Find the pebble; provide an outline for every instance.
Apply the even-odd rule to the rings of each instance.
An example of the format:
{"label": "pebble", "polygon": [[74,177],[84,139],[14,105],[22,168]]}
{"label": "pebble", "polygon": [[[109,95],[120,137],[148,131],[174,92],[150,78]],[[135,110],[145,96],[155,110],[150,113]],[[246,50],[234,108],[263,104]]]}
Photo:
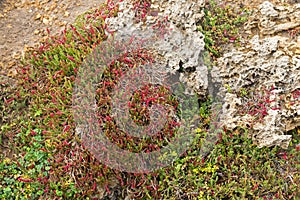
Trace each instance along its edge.
{"label": "pebble", "polygon": [[49,24],[49,20],[45,18],[43,18],[43,22],[46,26],[47,25]]}
{"label": "pebble", "polygon": [[36,17],[35,15],[35,20],[37,20],[41,18],[42,17],[40,13],[37,13]]}
{"label": "pebble", "polygon": [[65,17],[69,17],[70,15],[70,14],[67,10],[64,14]]}
{"label": "pebble", "polygon": [[57,25],[62,26],[64,26],[68,23],[65,21],[61,21],[57,23],[59,24]]}
{"label": "pebble", "polygon": [[17,71],[14,69],[13,69],[9,70],[9,72],[7,74],[8,77],[15,77],[17,75]]}
{"label": "pebble", "polygon": [[35,35],[39,34],[39,32],[40,32],[37,28],[34,32]]}

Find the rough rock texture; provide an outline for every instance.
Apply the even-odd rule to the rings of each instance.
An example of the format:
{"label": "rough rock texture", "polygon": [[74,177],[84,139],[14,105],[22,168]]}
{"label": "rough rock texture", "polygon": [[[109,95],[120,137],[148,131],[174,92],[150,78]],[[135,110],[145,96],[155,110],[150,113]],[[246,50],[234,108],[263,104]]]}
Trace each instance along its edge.
{"label": "rough rock texture", "polygon": [[[136,19],[136,12],[129,1],[123,1],[119,8],[123,10],[117,17],[106,20],[110,28],[117,31],[117,37],[124,39],[129,38],[133,35],[143,38],[152,39],[148,46],[156,51],[161,62],[165,67],[166,71],[181,71],[180,80],[186,83],[201,96],[205,96],[208,92],[214,96],[217,91],[216,85],[212,86],[211,83],[222,83],[231,89],[229,93],[224,87],[220,89],[219,98],[223,103],[222,113],[220,117],[222,123],[231,129],[241,126],[248,127],[253,140],[260,146],[269,146],[278,145],[284,148],[288,146],[291,136],[284,134],[300,124],[299,110],[300,84],[300,39],[294,31],[292,36],[286,31],[299,26],[300,6],[296,4],[289,6],[275,6],[267,1],[261,4],[251,17],[245,28],[246,33],[252,35],[250,39],[243,41],[244,45],[239,48],[230,49],[224,56],[219,59],[216,67],[209,73],[201,58],[204,48],[203,34],[196,31],[196,25],[203,15],[200,8],[204,6],[204,0],[192,1],[163,1],[151,1],[150,15],[138,23]],[[261,95],[256,92],[250,92],[247,97],[240,97],[238,94],[242,88],[246,90],[253,90],[253,88],[264,91]],[[157,31],[165,30],[169,23],[172,30],[161,40]],[[159,24],[160,29],[153,30],[151,26]],[[244,107],[254,101],[255,106]],[[242,112],[249,109],[249,113]],[[262,98],[265,102],[258,99]]]}
{"label": "rough rock texture", "polygon": [[[204,0],[190,1],[177,1],[152,1],[150,11],[155,14],[147,16],[145,23],[144,21],[137,23],[133,6],[129,1],[123,1],[120,6],[120,9],[124,12],[119,13],[117,17],[106,20],[112,30],[117,30],[117,35],[123,39],[128,38],[134,35],[144,38],[150,39],[149,48],[154,49],[162,60],[160,60],[162,65],[166,66],[166,70],[171,72],[181,69],[180,80],[186,83],[191,87],[187,92],[192,93],[193,89],[201,96],[205,96],[208,85],[207,78],[207,67],[200,61],[200,54],[204,49],[204,35],[196,30],[196,26],[197,20],[200,20],[203,15],[200,8],[204,6]],[[159,38],[160,31],[164,30],[163,26],[166,26],[165,30],[171,30],[168,34],[164,34],[164,38]],[[160,28],[153,30],[152,25],[159,25]]]}
{"label": "rough rock texture", "polygon": [[[266,1],[259,6],[259,10],[256,11],[245,28],[250,33],[258,29],[259,35],[255,35],[248,41],[244,41],[244,46],[233,50],[227,53],[218,60],[218,66],[221,79],[230,88],[231,92],[226,94],[222,118],[223,122],[229,129],[233,129],[239,126],[252,126],[250,132],[253,139],[260,146],[269,146],[278,145],[286,149],[292,136],[284,134],[288,131],[300,125],[300,61],[300,36],[288,34],[294,32],[286,31],[300,26],[300,3],[293,6],[275,6],[271,3]],[[254,118],[260,113],[250,115],[245,113],[241,114],[240,109],[246,109],[244,104],[251,102],[257,102],[257,109],[263,108],[262,122]],[[264,97],[252,92],[252,97],[244,98],[237,95],[242,89],[252,89],[254,88],[261,90],[269,90],[269,94],[262,103],[258,99]]]}
{"label": "rough rock texture", "polygon": [[[252,15],[253,17],[252,21],[247,28],[258,26],[259,30],[260,28],[260,33],[264,35],[268,35],[281,32],[281,31],[285,31],[296,27],[299,27],[300,23],[300,5],[299,3],[295,4],[292,6],[276,6],[273,4],[267,1],[266,1],[260,5],[258,11]],[[256,17],[259,16],[261,17]]]}

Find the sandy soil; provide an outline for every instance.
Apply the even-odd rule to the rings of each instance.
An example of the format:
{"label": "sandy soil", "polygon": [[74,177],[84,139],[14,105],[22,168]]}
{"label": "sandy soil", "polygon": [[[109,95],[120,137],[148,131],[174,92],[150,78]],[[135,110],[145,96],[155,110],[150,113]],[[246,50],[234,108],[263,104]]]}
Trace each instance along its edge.
{"label": "sandy soil", "polygon": [[0,83],[3,78],[8,77],[12,78],[17,74],[15,69],[20,59],[28,49],[37,45],[45,39],[46,28],[49,28],[54,33],[64,29],[67,24],[73,22],[76,16],[92,8],[99,6],[105,0],[90,0],[86,1],[82,0],[6,0],[8,1],[0,0]]}

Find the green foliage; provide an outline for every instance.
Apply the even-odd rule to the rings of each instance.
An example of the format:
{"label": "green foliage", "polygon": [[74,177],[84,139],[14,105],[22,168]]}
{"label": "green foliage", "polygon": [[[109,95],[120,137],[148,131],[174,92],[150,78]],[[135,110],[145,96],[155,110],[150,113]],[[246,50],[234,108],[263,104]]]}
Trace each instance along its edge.
{"label": "green foliage", "polygon": [[[191,151],[185,156],[175,162],[173,166],[160,171],[159,184],[159,189],[164,199],[226,199],[284,199],[296,199],[297,192],[299,191],[299,172],[300,151],[292,145],[289,151],[282,150],[278,147],[270,148],[257,148],[247,136],[247,133],[242,130],[237,130],[234,132],[224,132],[221,138],[215,146],[214,150],[206,157],[199,156],[199,145],[193,146]],[[299,139],[294,141],[294,144],[299,143]],[[294,178],[290,180],[289,176]],[[203,142],[202,138],[199,143]]]}
{"label": "green foliage", "polygon": [[[16,110],[22,102],[24,109],[17,110],[18,117],[14,118],[1,126],[3,136],[9,137],[10,145],[16,158],[2,157],[1,164],[0,180],[2,181],[0,191],[1,199],[9,199],[13,198],[24,199],[51,198],[60,197],[73,199],[86,196],[99,192],[95,186],[104,183],[110,172],[98,162],[87,152],[83,149],[77,136],[74,136],[74,128],[71,110],[72,90],[77,70],[86,56],[91,52],[93,48],[106,38],[104,21],[102,13],[106,13],[106,18],[116,13],[118,7],[108,7],[104,4],[100,8],[80,16],[76,23],[57,36],[49,35],[49,39],[38,48],[26,54],[19,71],[19,82],[16,89],[11,90],[9,96],[6,94],[5,98],[13,96],[12,100],[3,103],[4,110]],[[91,176],[94,180],[89,183],[86,179]],[[103,179],[98,177],[104,172]]]}
{"label": "green foliage", "polygon": [[200,21],[198,25],[198,31],[202,32],[204,35],[205,46],[206,50],[210,52],[211,56],[215,57],[219,57],[223,49],[224,45],[230,43],[239,44],[240,38],[239,30],[241,25],[246,22],[249,12],[247,9],[240,8],[238,9],[229,5],[225,5],[222,3],[218,3],[214,0],[210,0],[205,8],[203,8],[204,16]]}
{"label": "green foliage", "polygon": [[[58,36],[49,36],[49,40],[38,48],[27,54],[20,68],[19,75],[20,80],[17,87],[1,95],[0,110],[17,117],[1,122],[1,144],[8,139],[10,147],[13,151],[14,157],[0,156],[0,199],[90,199],[101,194],[105,188],[105,195],[111,194],[113,181],[118,180],[119,189],[136,199],[281,199],[291,199],[297,195],[300,180],[299,173],[300,167],[299,130],[292,133],[294,138],[288,150],[283,150],[277,147],[259,149],[251,141],[243,130],[237,130],[233,132],[224,131],[212,152],[204,158],[199,154],[209,127],[211,114],[209,101],[201,103],[199,112],[203,125],[195,130],[195,140],[190,149],[170,166],[148,174],[137,174],[121,172],[111,169],[100,163],[82,146],[79,138],[75,133],[74,121],[71,113],[72,103],[72,90],[78,68],[89,53],[99,44],[106,39],[104,18],[116,15],[117,7],[103,5],[99,9],[85,13],[78,18],[74,25],[70,27]],[[216,56],[221,50],[215,47],[236,35],[238,25],[245,21],[245,17],[232,12],[232,8],[222,8],[211,2],[211,6],[205,11],[206,15],[203,25],[198,28],[206,35],[206,48]],[[151,58],[137,53],[129,57],[135,63],[127,63],[128,67]],[[116,80],[110,70],[106,79],[112,82]],[[97,97],[99,102],[104,99],[100,92]],[[169,103],[176,103],[176,99],[172,99],[170,95]],[[129,140],[124,145],[135,146]],[[111,130],[111,139],[117,138]],[[241,95],[247,95],[247,91],[241,91]],[[147,147],[138,145],[139,150]],[[125,198],[124,194],[120,194],[121,200]],[[140,103],[138,98],[132,102]],[[119,65],[112,65],[113,70]],[[226,28],[227,35],[223,35]]]}

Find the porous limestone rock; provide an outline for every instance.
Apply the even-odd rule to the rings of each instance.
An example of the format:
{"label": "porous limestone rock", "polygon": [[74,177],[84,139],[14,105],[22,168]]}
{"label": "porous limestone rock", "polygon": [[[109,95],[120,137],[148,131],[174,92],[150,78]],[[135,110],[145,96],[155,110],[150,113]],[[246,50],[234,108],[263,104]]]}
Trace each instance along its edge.
{"label": "porous limestone rock", "polygon": [[[256,10],[245,27],[246,31],[259,30],[260,35],[255,35],[248,41],[244,41],[244,46],[230,50],[218,59],[218,65],[220,77],[224,85],[230,88],[231,92],[225,95],[223,110],[222,121],[230,130],[240,126],[245,127],[249,127],[249,120],[252,123],[249,132],[254,141],[260,146],[258,147],[279,145],[283,148],[287,148],[291,139],[291,135],[286,135],[287,131],[291,130],[300,125],[300,50],[300,37],[294,38],[286,31],[300,26],[300,4],[296,4],[292,6],[276,6],[267,1],[260,5],[258,10]],[[245,108],[245,103],[254,102],[258,102],[262,96],[254,96],[246,98],[242,98],[237,95],[243,89],[250,90],[254,88],[261,90],[269,89],[271,95],[266,98],[266,112],[262,121],[254,120],[254,116],[245,115],[245,113],[241,114],[240,110]],[[258,103],[257,106],[263,106]]]}
{"label": "porous limestone rock", "polygon": [[180,1],[172,0],[161,0],[163,1],[156,0],[152,0],[152,5],[150,6],[154,9],[158,9],[161,16],[168,16],[169,19],[178,27],[185,30],[190,31],[195,31],[197,27],[196,28],[196,24],[204,15],[205,14],[201,11],[205,4],[205,0],[184,0]]}
{"label": "porous limestone rock", "polygon": [[[201,96],[207,95],[207,90],[215,96],[218,89],[218,94],[223,103],[221,117],[221,123],[231,129],[241,126],[248,127],[250,135],[260,147],[277,145],[287,149],[291,136],[285,133],[300,124],[300,38],[296,33],[292,36],[286,32],[300,26],[300,3],[288,6],[275,5],[267,1],[263,2],[252,14],[245,26],[245,32],[253,36],[248,41],[242,40],[242,47],[230,49],[218,60],[217,65],[209,73],[201,58],[204,48],[204,35],[196,30],[196,24],[203,16],[201,9],[204,5],[204,0],[188,0],[178,1],[174,0],[152,1],[150,9],[152,13],[143,20],[137,22],[133,6],[130,1],[126,0],[120,4],[120,9],[124,11],[119,13],[117,17],[105,20],[112,31],[116,29],[118,38],[127,39],[134,35],[141,38],[152,39],[148,47],[156,52],[166,70],[172,72],[181,70],[180,80],[187,83],[191,90],[187,92],[195,91]],[[265,88],[271,90],[265,109],[263,120],[256,120],[256,116],[247,113],[241,114],[241,109],[246,109],[242,107],[248,102],[257,100],[253,93],[248,93],[248,99],[237,95],[241,89],[250,90],[254,88],[261,89]],[[160,33],[151,28],[160,22],[162,26],[169,24],[172,31],[164,35],[164,39],[159,38]],[[221,83],[231,90],[216,87],[212,82]]]}
{"label": "porous limestone rock", "polygon": [[249,30],[252,28],[258,27],[260,29],[260,33],[264,35],[270,35],[295,28],[295,27],[299,27],[300,23],[300,3],[295,4],[291,6],[284,5],[286,6],[280,5],[276,6],[270,2],[266,1],[260,5],[258,10],[255,11],[250,19],[250,24],[249,22],[245,29]]}
{"label": "porous limestone rock", "polygon": [[284,148],[288,148],[289,143],[291,139],[291,135],[284,135],[283,131],[284,131],[285,126],[282,122],[281,113],[279,112],[281,111],[269,109],[271,110],[268,110],[268,115],[264,118],[264,122],[262,123],[256,123],[253,128],[253,133],[252,137],[257,141],[258,141],[258,145],[259,147],[268,146],[273,146],[275,145],[280,146]]}
{"label": "porous limestone rock", "polygon": [[251,125],[247,123],[252,120],[253,120],[253,117],[247,114],[243,116],[237,116],[236,114],[242,105],[242,100],[239,98],[238,98],[236,94],[228,93],[227,92],[224,99],[224,103],[222,107],[223,112],[220,118],[221,118],[222,124],[226,124],[226,128],[232,130],[237,127],[239,126],[241,127],[245,126],[248,127]]}
{"label": "porous limestone rock", "polygon": [[[191,93],[195,90],[199,96],[206,96],[208,84],[207,77],[207,67],[201,62],[200,55],[204,48],[204,37],[202,33],[196,30],[196,24],[202,17],[204,15],[201,10],[204,5],[204,0],[193,0],[177,1],[173,0],[169,1],[163,0],[165,1],[152,1],[150,10],[156,13],[154,16],[150,15],[146,17],[146,21],[137,22],[133,5],[128,1],[124,1],[120,4],[120,8],[124,12],[120,12],[117,17],[107,19],[107,23],[111,30],[117,31],[117,37],[122,39],[134,36],[141,38],[150,40],[147,47],[156,51],[160,58],[160,64],[165,66],[165,70],[170,72],[181,71],[180,77],[180,81],[185,82],[189,87],[186,92]],[[151,26],[159,24],[161,23],[161,29],[155,31]],[[168,26],[164,29],[169,33],[161,33],[158,31],[164,31],[163,25]],[[159,34],[163,34],[163,38]]]}

